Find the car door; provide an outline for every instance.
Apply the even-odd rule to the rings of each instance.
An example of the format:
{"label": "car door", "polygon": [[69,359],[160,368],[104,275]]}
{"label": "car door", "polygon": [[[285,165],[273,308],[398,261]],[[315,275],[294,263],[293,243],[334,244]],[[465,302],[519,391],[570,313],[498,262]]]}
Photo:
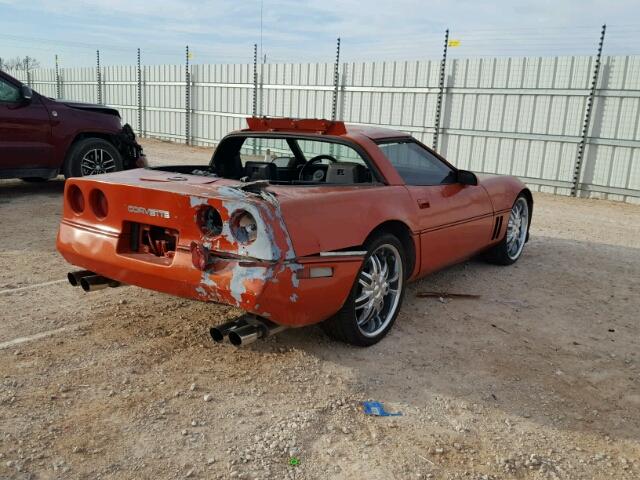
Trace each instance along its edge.
{"label": "car door", "polygon": [[415,203],[417,222],[420,229],[421,259],[421,275],[460,261],[473,255],[484,247],[490,239],[493,223],[493,206],[486,191],[481,185],[465,185],[458,182],[456,170],[425,147],[413,139],[380,142],[379,146],[404,180],[408,190]]}
{"label": "car door", "polygon": [[50,141],[51,129],[48,111],[36,93],[31,100],[23,100],[19,85],[12,82],[0,75],[0,169],[25,169],[50,166],[53,159],[53,147]]}

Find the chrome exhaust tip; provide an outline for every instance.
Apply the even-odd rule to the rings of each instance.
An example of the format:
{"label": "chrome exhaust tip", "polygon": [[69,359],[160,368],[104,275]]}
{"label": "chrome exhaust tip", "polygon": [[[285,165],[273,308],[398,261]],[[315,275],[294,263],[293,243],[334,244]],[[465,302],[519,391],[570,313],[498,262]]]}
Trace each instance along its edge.
{"label": "chrome exhaust tip", "polygon": [[242,345],[247,345],[253,343],[260,338],[260,329],[254,325],[247,325],[231,331],[228,335],[229,340],[231,344],[238,347]]}
{"label": "chrome exhaust tip", "polygon": [[105,288],[110,287],[114,288],[120,286],[119,282],[115,281],[99,275],[91,275],[80,278],[80,284],[82,288],[85,292],[90,292],[100,290]]}
{"label": "chrome exhaust tip", "polygon": [[209,332],[213,340],[217,343],[222,343],[226,337],[232,345],[237,346],[249,345],[260,339],[266,338],[276,334],[288,328],[288,327],[276,324],[266,319],[248,314],[246,314],[236,319],[217,326],[211,327]]}
{"label": "chrome exhaust tip", "polygon": [[79,271],[70,272],[67,274],[67,278],[70,284],[75,287],[80,286],[80,282],[82,278],[89,276],[95,275],[96,274],[92,272],[87,270],[83,270]]}
{"label": "chrome exhaust tip", "polygon": [[236,319],[210,328],[209,332],[213,340],[217,343],[222,343],[232,330],[240,328],[248,324],[247,323],[244,315]]}

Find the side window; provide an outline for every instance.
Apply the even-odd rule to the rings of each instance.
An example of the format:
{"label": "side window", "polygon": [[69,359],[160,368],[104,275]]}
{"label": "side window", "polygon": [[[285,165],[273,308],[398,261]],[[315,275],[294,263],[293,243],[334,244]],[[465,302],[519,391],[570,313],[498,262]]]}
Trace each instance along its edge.
{"label": "side window", "polygon": [[5,103],[17,103],[20,99],[20,93],[18,88],[2,79],[0,79],[0,102]]}
{"label": "side window", "polygon": [[380,143],[378,146],[396,169],[407,185],[437,185],[451,183],[455,182],[455,172],[450,167],[417,143],[410,141],[400,141],[398,142],[388,142]]}

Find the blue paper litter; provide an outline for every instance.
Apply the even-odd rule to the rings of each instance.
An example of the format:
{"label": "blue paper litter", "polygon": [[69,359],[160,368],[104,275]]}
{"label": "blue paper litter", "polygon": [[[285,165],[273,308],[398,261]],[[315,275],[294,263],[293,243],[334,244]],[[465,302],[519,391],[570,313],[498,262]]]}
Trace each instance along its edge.
{"label": "blue paper litter", "polygon": [[361,408],[364,414],[368,415],[377,416],[384,416],[382,417],[391,416],[402,416],[402,412],[393,413],[387,412],[384,408],[383,404],[379,402],[375,401],[366,401],[361,403]]}

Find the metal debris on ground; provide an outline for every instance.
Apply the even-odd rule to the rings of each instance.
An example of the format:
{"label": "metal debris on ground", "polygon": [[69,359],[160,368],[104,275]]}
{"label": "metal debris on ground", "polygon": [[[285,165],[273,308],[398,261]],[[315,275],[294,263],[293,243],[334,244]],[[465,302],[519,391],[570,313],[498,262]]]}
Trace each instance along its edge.
{"label": "metal debris on ground", "polygon": [[384,416],[382,417],[391,416],[402,416],[402,412],[391,413],[386,411],[382,403],[375,401],[366,401],[360,403],[360,409],[364,414],[374,416]]}
{"label": "metal debris on ground", "polygon": [[449,298],[461,298],[476,299],[481,298],[481,295],[473,294],[447,293],[449,292],[420,292],[416,294],[416,297],[421,298],[440,298],[444,299]]}

